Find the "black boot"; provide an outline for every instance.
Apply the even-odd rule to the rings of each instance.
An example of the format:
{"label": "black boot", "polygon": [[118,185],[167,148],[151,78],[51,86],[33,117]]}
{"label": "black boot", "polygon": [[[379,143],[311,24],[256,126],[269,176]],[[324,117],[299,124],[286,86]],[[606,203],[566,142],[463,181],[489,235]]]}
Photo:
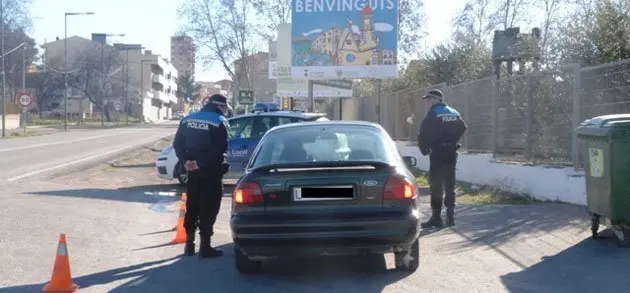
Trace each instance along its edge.
{"label": "black boot", "polygon": [[200,257],[203,258],[214,258],[219,257],[223,255],[223,252],[212,247],[210,241],[210,236],[201,236],[200,249]]}
{"label": "black boot", "polygon": [[191,234],[187,234],[187,237],[185,247],[184,255],[187,256],[193,256],[195,253],[195,234],[193,233]]}
{"label": "black boot", "polygon": [[421,223],[421,228],[434,228],[432,227],[438,228],[442,227],[441,210],[442,209],[433,209],[431,218],[426,222]]}
{"label": "black boot", "polygon": [[451,227],[455,225],[454,220],[454,208],[447,208],[446,214],[447,216],[446,222],[447,226]]}

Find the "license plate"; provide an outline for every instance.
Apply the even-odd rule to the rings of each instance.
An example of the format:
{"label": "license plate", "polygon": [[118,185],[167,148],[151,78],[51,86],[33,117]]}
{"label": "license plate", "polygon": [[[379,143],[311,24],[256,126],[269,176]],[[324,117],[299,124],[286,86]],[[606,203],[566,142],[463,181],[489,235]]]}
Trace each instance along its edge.
{"label": "license plate", "polygon": [[351,185],[336,185],[334,186],[321,186],[301,187],[297,187],[293,189],[293,196],[295,201],[320,201],[343,200],[353,200],[355,196],[354,187]]}

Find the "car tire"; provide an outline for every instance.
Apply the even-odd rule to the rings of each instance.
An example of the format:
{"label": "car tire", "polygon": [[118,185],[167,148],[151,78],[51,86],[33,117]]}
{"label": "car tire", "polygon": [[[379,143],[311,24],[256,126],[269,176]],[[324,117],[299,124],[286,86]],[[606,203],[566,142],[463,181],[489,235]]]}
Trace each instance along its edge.
{"label": "car tire", "polygon": [[177,179],[180,186],[186,186],[188,181],[188,173],[185,169],[183,165],[179,161],[174,168],[175,169],[173,173],[174,175]]}
{"label": "car tire", "polygon": [[401,252],[395,252],[395,266],[397,270],[410,272],[414,272],[418,269],[419,265],[419,239],[416,239],[412,245],[409,251]]}
{"label": "car tire", "polygon": [[252,261],[245,255],[242,252],[237,246],[234,246],[235,264],[236,270],[241,274],[254,274],[262,272],[262,261]]}

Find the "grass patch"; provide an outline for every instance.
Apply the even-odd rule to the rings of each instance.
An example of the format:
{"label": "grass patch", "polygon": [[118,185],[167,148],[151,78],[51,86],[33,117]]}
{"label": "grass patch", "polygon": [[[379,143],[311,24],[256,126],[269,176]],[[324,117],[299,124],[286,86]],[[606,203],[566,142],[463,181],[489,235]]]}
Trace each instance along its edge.
{"label": "grass patch", "polygon": [[[494,204],[509,205],[518,205],[539,203],[543,202],[532,198],[528,195],[521,195],[503,191],[490,186],[482,186],[458,181],[456,184],[456,194],[458,203],[467,204],[479,204],[490,205]],[[416,181],[419,186],[429,186],[428,179],[428,173],[415,168],[417,170],[411,170],[416,177]]]}

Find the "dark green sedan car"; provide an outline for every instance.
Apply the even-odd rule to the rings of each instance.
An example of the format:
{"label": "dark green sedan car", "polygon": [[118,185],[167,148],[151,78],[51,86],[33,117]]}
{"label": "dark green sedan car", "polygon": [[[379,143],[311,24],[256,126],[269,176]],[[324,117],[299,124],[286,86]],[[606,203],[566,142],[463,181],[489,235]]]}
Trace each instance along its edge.
{"label": "dark green sedan car", "polygon": [[417,160],[412,157],[401,157],[394,142],[380,125],[367,122],[351,121],[325,121],[289,124],[273,128],[264,135],[245,168],[245,172],[238,182],[233,195],[231,219],[230,223],[233,237],[236,269],[244,274],[262,271],[262,261],[269,258],[284,257],[335,255],[372,255],[394,252],[397,270],[416,271],[419,263],[419,216],[417,190],[414,178],[408,167],[415,166]]}

